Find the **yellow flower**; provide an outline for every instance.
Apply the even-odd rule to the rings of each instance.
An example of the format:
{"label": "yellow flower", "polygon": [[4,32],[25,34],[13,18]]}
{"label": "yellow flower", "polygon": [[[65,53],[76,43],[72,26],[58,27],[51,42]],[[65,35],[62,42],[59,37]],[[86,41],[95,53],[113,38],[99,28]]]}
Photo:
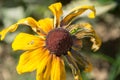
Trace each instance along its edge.
{"label": "yellow flower", "polygon": [[20,74],[27,72],[31,72],[35,70],[36,70],[37,74],[36,75],[36,80],[66,80],[66,73],[65,69],[64,60],[65,59],[71,68],[75,80],[82,80],[80,73],[80,69],[78,67],[79,64],[86,72],[91,71],[92,67],[90,62],[82,55],[79,52],[82,46],[82,41],[81,39],[86,37],[90,37],[91,42],[93,42],[92,48],[94,51],[98,50],[101,44],[101,40],[99,38],[96,34],[92,27],[89,23],[81,23],[73,25],[70,25],[71,21],[77,16],[82,14],[84,12],[89,9],[91,10],[91,13],[87,16],[90,18],[94,18],[95,16],[95,10],[93,6],[86,6],[78,7],[74,9],[66,16],[61,20],[60,21],[60,17],[62,14],[62,4],[60,3],[56,3],[51,5],[50,4],[49,8],[52,12],[54,15],[54,19],[48,18],[42,19],[38,21],[37,21],[30,17],[23,19],[20,20],[16,23],[1,31],[0,33],[1,37],[0,39],[3,40],[7,33],[16,31],[19,25],[26,25],[31,27],[33,31],[37,33],[37,36],[35,35],[25,33],[21,33],[17,35],[12,45],[13,50],[22,50],[26,51],[20,56],[20,59],[16,69],[18,70],[16,71]]}

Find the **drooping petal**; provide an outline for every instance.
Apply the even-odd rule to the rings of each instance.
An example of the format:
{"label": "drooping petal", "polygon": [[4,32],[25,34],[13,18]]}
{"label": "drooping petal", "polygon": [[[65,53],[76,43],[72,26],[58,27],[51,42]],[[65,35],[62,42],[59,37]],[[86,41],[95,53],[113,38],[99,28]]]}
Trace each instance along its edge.
{"label": "drooping petal", "polygon": [[79,15],[83,14],[86,10],[91,10],[91,11],[88,16],[90,18],[94,18],[96,13],[94,6],[79,6],[81,7],[74,8],[68,15],[64,17],[60,24],[61,24],[62,28],[64,25],[66,27],[70,24],[73,19]]}
{"label": "drooping petal", "polygon": [[18,34],[14,40],[14,43],[13,41],[12,46],[13,50],[31,50],[41,47],[45,46],[45,43],[43,38],[32,35],[24,33],[19,33],[21,34]]}
{"label": "drooping petal", "polygon": [[65,72],[64,63],[61,58],[54,55],[52,62],[51,76],[51,80],[66,80],[66,76]]}
{"label": "drooping petal", "polygon": [[101,40],[97,34],[94,34],[94,37],[91,37],[91,42],[93,43],[92,48],[93,51],[96,51],[100,48],[101,44]]}
{"label": "drooping petal", "polygon": [[70,50],[72,51],[68,54],[71,55],[74,59],[81,67],[82,69],[83,67],[84,71],[88,72],[92,71],[92,65],[88,59],[87,57],[83,56],[80,52],[73,49]]}
{"label": "drooping petal", "polygon": [[54,15],[54,28],[59,26],[60,24],[60,17],[62,14],[63,13],[62,9],[62,5],[59,1],[58,3],[55,3],[49,6],[49,8],[52,12]]}
{"label": "drooping petal", "polygon": [[71,55],[69,55],[70,53],[69,51],[67,56],[66,54],[65,57],[67,61],[67,62],[72,70],[73,76],[74,74],[74,79],[77,80],[82,80],[82,79],[79,68],[78,67],[76,63]]}
{"label": "drooping petal", "polygon": [[41,59],[43,56],[44,54],[45,56],[44,49],[43,48],[39,48],[39,49],[28,51],[24,52],[20,57],[20,59],[16,69],[18,70],[16,71],[20,74],[27,72],[31,72],[35,70],[36,68],[37,70],[37,65],[38,67],[39,63],[41,63]]}
{"label": "drooping petal", "polygon": [[39,34],[39,33],[43,33],[44,35],[44,32],[39,26],[38,22],[34,19],[31,17],[27,17],[29,18],[25,18],[20,20],[15,24],[21,25],[19,24],[30,26],[32,29],[34,31]]}
{"label": "drooping petal", "polygon": [[[40,62],[37,67],[37,71],[36,80],[46,80],[46,77],[44,77],[44,71],[46,70],[46,66],[49,67],[47,65],[49,61],[50,61],[52,57],[48,50],[46,50],[43,54],[43,56],[41,56],[40,61]],[[48,75],[50,75],[49,73]],[[42,78],[41,76],[42,74]]]}
{"label": "drooping petal", "polygon": [[74,34],[71,34],[76,36],[76,38],[81,39],[86,37],[90,37],[91,41],[93,44],[91,49],[94,51],[96,51],[100,48],[101,44],[101,40],[97,35],[92,26],[88,23],[80,23],[82,24],[78,24],[72,25],[68,28],[70,32],[70,33],[74,31]]}
{"label": "drooping petal", "polygon": [[43,30],[39,28],[39,25],[36,20],[30,17],[26,18],[20,20],[16,23],[4,29],[0,32],[1,39],[2,41],[8,32],[13,32],[17,30],[15,29],[17,29],[19,25],[26,25],[31,27],[33,31],[34,31],[39,34],[39,33],[43,33],[44,34]]}
{"label": "drooping petal", "polygon": [[53,24],[53,19],[49,18],[44,18],[46,19],[42,19],[38,21],[39,26],[47,35],[49,31],[52,30],[54,25]]}
{"label": "drooping petal", "polygon": [[17,29],[18,25],[16,24],[11,25],[10,27],[6,28],[0,32],[0,40],[3,40],[8,32],[13,32]]}

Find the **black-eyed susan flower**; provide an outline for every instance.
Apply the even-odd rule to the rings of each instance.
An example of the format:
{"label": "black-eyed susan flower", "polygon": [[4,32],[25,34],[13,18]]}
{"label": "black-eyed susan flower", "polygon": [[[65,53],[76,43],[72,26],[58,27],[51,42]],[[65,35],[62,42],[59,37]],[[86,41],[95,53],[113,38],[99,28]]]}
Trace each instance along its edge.
{"label": "black-eyed susan flower", "polygon": [[50,4],[49,8],[52,12],[54,15],[54,19],[48,18],[42,19],[38,21],[37,21],[30,17],[23,19],[20,20],[16,23],[5,29],[0,32],[1,38],[1,40],[3,40],[7,33],[16,31],[19,25],[26,25],[31,27],[33,31],[37,33],[37,35],[34,35],[25,33],[21,33],[17,35],[12,44],[13,51],[14,50],[21,50],[25,51],[20,57],[20,59],[16,69],[18,70],[16,71],[20,74],[27,72],[31,72],[35,70],[36,70],[37,74],[36,75],[36,80],[66,80],[66,73],[63,59],[66,59],[67,63],[68,63],[72,70],[73,75],[75,80],[82,80],[80,73],[80,69],[78,67],[79,64],[85,71],[90,71],[92,67],[89,61],[83,56],[79,53],[80,48],[81,50],[82,45],[82,41],[81,39],[86,37],[90,37],[90,39],[93,43],[92,48],[94,51],[98,50],[101,44],[101,42],[99,38],[96,34],[92,27],[89,23],[81,23],[73,25],[70,25],[71,21],[77,16],[80,15],[87,10],[91,10],[90,15],[89,13],[88,17],[93,18],[95,17],[95,8],[92,6],[86,6],[78,7],[74,9],[66,16],[61,20],[60,21],[60,17],[62,14],[62,4],[60,3],[56,3],[51,5]]}

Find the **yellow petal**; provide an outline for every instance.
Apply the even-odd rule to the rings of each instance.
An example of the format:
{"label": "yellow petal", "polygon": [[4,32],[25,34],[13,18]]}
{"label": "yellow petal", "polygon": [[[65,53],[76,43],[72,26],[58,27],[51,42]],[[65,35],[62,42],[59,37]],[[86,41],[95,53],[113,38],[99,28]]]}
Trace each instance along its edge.
{"label": "yellow petal", "polygon": [[50,57],[51,56],[50,60],[48,60],[45,71],[44,72],[44,76],[43,74],[44,80],[49,80],[50,79],[51,71],[52,63],[52,59],[53,55],[51,53]]}
{"label": "yellow petal", "polygon": [[8,32],[13,32],[17,29],[18,25],[16,24],[12,25],[10,27],[6,28],[0,32],[0,39],[3,40]]}
{"label": "yellow petal", "polygon": [[49,31],[53,29],[53,19],[49,18],[44,18],[46,19],[42,19],[38,21],[39,27],[40,28],[41,28],[47,35]]}
{"label": "yellow petal", "polygon": [[39,73],[39,75],[37,71],[36,80],[44,80],[44,74],[43,73]]}
{"label": "yellow petal", "polygon": [[93,44],[91,49],[94,51],[97,51],[100,47],[102,43],[100,38],[99,38],[97,34],[94,34],[94,37],[91,37],[91,41]]}
{"label": "yellow petal", "polygon": [[60,80],[66,80],[66,74],[64,62],[61,58],[60,63]]}
{"label": "yellow petal", "polygon": [[52,62],[51,75],[51,80],[66,80],[66,75],[64,63],[62,59],[60,58],[62,57],[58,57],[54,55],[53,58]]}
{"label": "yellow petal", "polygon": [[21,24],[29,26],[33,29],[32,30],[39,34],[39,33],[43,33],[44,34],[43,30],[39,27],[39,25],[37,21],[31,17],[27,17],[29,18],[26,18],[19,20],[16,24],[20,25]]}
{"label": "yellow petal", "polygon": [[66,26],[70,24],[73,19],[79,15],[83,14],[86,10],[90,10],[93,11],[89,13],[88,17],[90,18],[94,18],[95,16],[95,12],[96,14],[94,6],[81,6],[76,8],[75,8],[66,16],[65,16],[61,22],[61,23],[62,26]]}
{"label": "yellow petal", "polygon": [[57,56],[56,63],[55,72],[53,73],[54,75],[54,79],[52,80],[60,80],[60,61],[58,57]]}
{"label": "yellow petal", "polygon": [[24,33],[21,33],[17,35],[12,44],[13,51],[14,50],[30,50],[34,49],[45,46],[45,44],[43,38],[42,38],[32,35]]}
{"label": "yellow petal", "polygon": [[2,41],[8,32],[14,32],[18,27],[18,26],[22,24],[23,25],[27,25],[31,27],[35,32],[39,34],[40,33],[45,33],[42,31],[43,30],[39,28],[39,23],[38,25],[37,21],[30,17],[26,18],[20,20],[16,23],[10,26],[5,29],[3,29],[0,33],[1,39]]}
{"label": "yellow petal", "polygon": [[59,57],[55,56],[53,60],[51,73],[51,80],[60,80],[60,61]]}
{"label": "yellow petal", "polygon": [[94,51],[96,51],[100,48],[101,44],[101,40],[96,33],[93,28],[89,23],[83,23],[79,24],[71,25],[69,31],[71,32],[75,30],[77,31],[73,33],[75,34],[72,34],[76,36],[76,38],[81,39],[86,37],[90,37],[90,39],[93,44],[91,49]]}
{"label": "yellow petal", "polygon": [[53,4],[49,6],[49,8],[52,12],[54,15],[54,27],[58,27],[60,23],[60,17],[62,14],[63,13],[62,9],[62,5],[59,1],[58,3]]}
{"label": "yellow petal", "polygon": [[20,59],[16,69],[18,70],[16,71],[20,74],[27,72],[31,72],[35,70],[40,63],[41,62],[41,58],[44,54],[44,52],[42,48],[40,48],[38,49],[24,52],[20,57]]}
{"label": "yellow petal", "polygon": [[56,64],[56,57],[57,59],[56,55],[53,55],[52,62],[51,75],[51,80],[54,80],[54,76]]}
{"label": "yellow petal", "polygon": [[[37,71],[36,80],[45,80],[44,75],[44,71],[47,65],[47,64],[51,59],[52,58],[49,52],[50,51],[46,51],[42,57],[39,59],[41,60],[38,66],[37,67]],[[42,73],[43,77],[40,77]],[[49,73],[48,75],[50,75]]]}

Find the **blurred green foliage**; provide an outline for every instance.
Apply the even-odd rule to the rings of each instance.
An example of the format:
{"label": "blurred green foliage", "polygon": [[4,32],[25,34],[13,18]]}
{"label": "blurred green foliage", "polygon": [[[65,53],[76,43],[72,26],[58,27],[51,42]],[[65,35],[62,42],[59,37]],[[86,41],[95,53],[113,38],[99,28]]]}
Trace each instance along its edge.
{"label": "blurred green foliage", "polygon": [[96,0],[101,4],[107,4],[113,2],[115,0]]}
{"label": "blurred green foliage", "polygon": [[[95,6],[95,7],[99,7],[96,9],[99,11],[97,15],[96,19],[92,20],[92,21],[88,19],[83,19],[84,17],[77,20],[83,20],[88,21],[94,25],[99,25],[94,28],[98,29],[98,26],[103,27],[105,27],[102,25],[105,25],[107,30],[106,32],[107,34],[106,36],[101,36],[103,43],[101,48],[98,52],[94,53],[88,52],[86,53],[90,53],[87,55],[91,55],[90,58],[92,59],[93,63],[99,59],[97,63],[99,64],[100,61],[103,60],[101,64],[101,65],[106,62],[103,61],[105,61],[109,64],[108,71],[108,79],[106,80],[119,80],[120,78],[120,39],[120,35],[119,37],[120,30],[118,30],[118,37],[116,37],[116,35],[111,34],[113,38],[109,38],[109,39],[105,41],[104,38],[106,38],[109,34],[107,31],[112,27],[111,24],[108,23],[104,15],[110,14],[114,17],[112,18],[109,16],[107,19],[110,17],[110,20],[114,19],[113,20],[113,24],[112,22],[110,22],[114,27],[112,29],[112,30],[117,27],[114,26],[115,25],[119,28],[116,29],[120,29],[119,22],[120,24],[120,15],[119,17],[120,9],[120,5],[115,1],[119,1],[118,0],[80,0],[81,1],[80,4],[78,4],[75,2],[79,0],[77,0],[55,0],[0,0],[0,31],[4,28],[14,23],[20,19],[30,16],[33,17],[38,20],[47,17],[53,17],[48,9],[48,6],[54,2],[61,1],[63,4],[64,9],[67,13],[67,8],[70,8],[77,5],[81,5],[85,4],[86,2]],[[7,70],[9,66],[6,65],[4,60],[7,59],[4,57],[10,57],[15,61],[14,68],[13,66],[14,70],[17,63],[21,52],[13,52],[18,54],[11,54],[11,47],[8,52],[4,52],[4,54],[0,52],[0,65],[1,63],[0,67],[2,70],[2,67],[6,67],[5,69]],[[21,31],[23,32],[27,32],[31,33],[31,29],[28,28],[26,29],[22,27],[20,27],[15,33],[8,35],[4,41],[0,42],[0,51],[1,51],[7,47],[10,46],[11,42],[16,35],[17,34]],[[14,73],[9,75],[13,77],[9,79],[3,79],[5,80],[35,80],[35,74],[34,72],[30,74],[25,74],[20,76],[14,74],[18,74],[15,72]],[[82,72],[83,80],[93,80],[91,79],[98,80],[96,79],[88,74],[86,76],[86,73]],[[104,33],[106,33],[105,32],[101,32],[99,35]],[[107,6],[109,5],[110,5],[113,4],[113,6]],[[111,41],[114,41],[112,44]],[[69,69],[66,70],[69,72]],[[1,71],[0,75],[1,77],[1,73],[2,73]],[[105,8],[106,5],[107,7]],[[110,44],[105,44],[108,43]],[[111,44],[110,46],[108,45]],[[70,77],[72,76],[67,76]],[[87,1],[85,2],[83,1]],[[83,4],[81,4],[82,2]],[[115,2],[115,6],[114,4]],[[117,22],[118,20],[118,24]],[[99,29],[101,29],[100,27]],[[4,48],[3,46],[4,44]],[[95,1],[95,4],[94,3]],[[104,31],[104,28],[103,29]],[[113,46],[114,45],[116,46]]]}

